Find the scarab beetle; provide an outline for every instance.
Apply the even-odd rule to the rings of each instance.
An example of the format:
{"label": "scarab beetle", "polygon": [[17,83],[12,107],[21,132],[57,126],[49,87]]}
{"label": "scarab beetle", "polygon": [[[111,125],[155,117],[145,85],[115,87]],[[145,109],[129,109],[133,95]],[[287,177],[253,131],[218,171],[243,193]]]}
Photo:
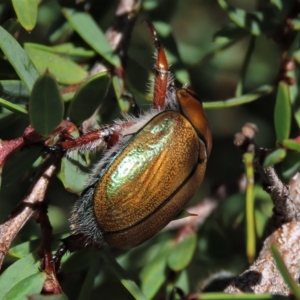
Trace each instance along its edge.
{"label": "scarab beetle", "polygon": [[179,214],[196,191],[202,182],[211,148],[212,142],[211,132],[202,105],[193,92],[186,88],[175,88],[169,69],[165,52],[158,39],[154,27],[150,24],[157,52],[155,68],[156,72],[154,90],[153,107],[139,116],[126,116],[124,121],[116,121],[113,125],[104,127],[74,140],[62,142],[62,148],[71,149],[82,144],[90,144],[91,149],[104,142],[108,145],[101,160],[96,166],[90,178],[88,185],[75,205],[70,220],[73,236],[78,236],[82,238],[84,246],[102,247],[106,243],[114,247],[126,249],[139,245],[153,236],[165,226]]}

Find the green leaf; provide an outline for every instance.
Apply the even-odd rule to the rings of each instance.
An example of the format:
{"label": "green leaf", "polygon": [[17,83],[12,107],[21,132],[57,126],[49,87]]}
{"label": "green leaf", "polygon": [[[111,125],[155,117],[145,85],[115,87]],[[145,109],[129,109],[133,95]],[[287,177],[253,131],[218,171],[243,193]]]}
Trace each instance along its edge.
{"label": "green leaf", "polygon": [[41,242],[39,239],[34,239],[36,240],[31,240],[17,245],[9,249],[8,254],[9,255],[13,257],[20,258],[24,257],[28,255],[32,252],[37,249]]}
{"label": "green leaf", "polygon": [[90,257],[90,262],[89,267],[82,286],[80,293],[77,298],[77,300],[83,300],[90,299],[93,290],[95,278],[99,272],[99,265],[100,253],[94,251]]}
{"label": "green leaf", "polygon": [[277,248],[273,243],[270,248],[271,252],[276,263],[277,267],[285,281],[289,288],[292,292],[294,297],[298,300],[300,300],[300,290],[297,284],[292,277],[289,272]]}
{"label": "green leaf", "polygon": [[63,109],[64,111],[63,101],[55,78],[49,73],[44,73],[46,74],[40,76],[36,82],[33,88],[30,100],[29,113],[31,126],[39,133],[45,136],[49,135],[55,128],[59,125],[63,118]]}
{"label": "green leaf", "polygon": [[299,141],[292,139],[287,139],[283,140],[282,144],[287,148],[290,150],[299,151],[300,153],[300,141]]}
{"label": "green leaf", "polygon": [[1,80],[0,83],[0,105],[6,108],[11,111],[19,113],[26,114],[28,113],[26,109],[24,107],[14,104],[16,103],[20,103],[24,104],[29,102],[29,95],[25,87],[20,80]]}
{"label": "green leaf", "polygon": [[256,38],[255,36],[251,36],[249,43],[249,44],[245,57],[241,70],[240,78],[237,85],[235,93],[236,96],[239,97],[243,94],[245,85],[246,77],[252,54],[254,50]]}
{"label": "green leaf", "polygon": [[283,8],[283,1],[285,0],[270,0],[270,2],[280,10]]}
{"label": "green leaf", "polygon": [[[293,1],[277,0],[270,0],[270,3],[274,6],[275,6],[277,11],[275,11],[276,15],[275,14],[276,20],[278,22],[282,21],[287,18],[288,13],[293,9],[293,5],[294,5]],[[270,7],[267,2],[266,5],[266,9],[267,11],[270,10]],[[289,24],[290,26],[290,23]]]}
{"label": "green leaf", "polygon": [[[22,258],[28,255],[34,251],[37,250],[41,242],[41,239],[34,239],[23,242],[22,242],[10,248],[7,254],[12,257],[18,258]],[[58,250],[57,249],[61,244],[61,240],[66,237],[69,236],[69,232],[65,233],[62,233],[54,234],[53,237],[52,249]],[[53,218],[51,218],[51,217],[53,206],[49,205],[50,211],[50,218],[52,222]],[[64,262],[67,258],[68,260],[68,256],[64,256],[61,261]],[[59,217],[56,213],[55,217]],[[54,224],[58,222],[54,220]],[[53,221],[52,224],[53,226]]]}
{"label": "green leaf", "polygon": [[197,237],[195,233],[186,236],[178,243],[175,244],[169,256],[167,261],[169,268],[173,270],[174,271],[178,271],[182,270],[187,267],[191,260],[194,254],[196,248],[197,242]]}
{"label": "green leaf", "polygon": [[219,5],[227,12],[229,18],[236,24],[242,28],[243,28],[249,31],[254,35],[259,35],[268,31],[265,27],[263,22],[264,20],[264,15],[260,12],[252,13],[248,13],[242,9],[236,8],[230,5],[224,0],[218,0]]}
{"label": "green leaf", "polygon": [[174,285],[174,287],[178,287],[186,293],[187,293],[191,290],[190,287],[190,282],[189,275],[187,269],[183,269],[185,270],[182,270],[175,280]]}
{"label": "green leaf", "polygon": [[147,10],[151,10],[149,11],[156,9],[159,4],[159,2],[155,0],[146,0],[142,2],[143,5],[143,9],[147,11]]}
{"label": "green leaf", "polygon": [[[289,25],[290,23],[290,25],[293,29],[294,30],[299,30],[300,28],[300,21],[297,17],[296,19],[290,19]],[[298,63],[299,62],[299,58],[297,58]],[[296,55],[299,56],[299,54]]]}
{"label": "green leaf", "polygon": [[286,154],[286,150],[280,148],[278,149],[277,149],[271,153],[267,155],[264,161],[263,167],[266,168],[276,164],[280,162],[285,158]]}
{"label": "green leaf", "polygon": [[28,114],[27,110],[20,106],[12,103],[4,99],[0,98],[0,106],[4,107],[9,110],[13,112],[21,113],[24,114]]}
{"label": "green leaf", "polygon": [[73,151],[69,153],[67,157],[63,157],[61,164],[61,170],[59,174],[59,177],[63,184],[66,190],[73,193],[80,194],[85,187],[88,181],[88,177],[89,175],[88,170],[88,166],[86,161],[81,154],[77,151]]}
{"label": "green leaf", "polygon": [[96,53],[92,50],[87,50],[81,47],[76,47],[71,43],[66,43],[51,47],[40,44],[30,43],[26,43],[26,47],[32,48],[56,54],[62,56],[68,57],[71,59],[82,60],[94,57]]}
{"label": "green leaf", "polygon": [[190,76],[188,71],[186,69],[182,68],[183,69],[179,69],[175,70],[175,77],[179,82],[183,84],[183,85],[191,82]]}
{"label": "green leaf", "polygon": [[76,11],[72,9],[64,8],[62,11],[63,13],[74,29],[88,45],[89,45],[99,54],[110,63],[115,66],[119,67],[121,63],[119,58],[114,52],[104,34],[92,17],[89,13]]}
{"label": "green leaf", "polygon": [[300,169],[300,153],[290,152],[289,152],[284,160],[282,164],[282,174],[285,178],[289,179],[297,173]]}
{"label": "green leaf", "polygon": [[259,88],[251,93],[243,95],[239,97],[237,97],[230,99],[218,101],[208,102],[204,102],[202,106],[206,109],[214,109],[225,108],[244,104],[252,102],[259,99],[264,96],[271,93],[273,91],[273,87],[269,85],[264,85]]}
{"label": "green leaf", "polygon": [[58,44],[69,39],[69,37],[73,34],[74,30],[70,24],[69,22],[66,22],[60,26],[55,32],[53,32],[49,38],[49,40],[51,43],[52,44]]}
{"label": "green leaf", "polygon": [[[19,101],[21,97],[23,101],[23,103],[28,103],[27,99],[29,99],[29,94],[21,80],[0,80],[0,96],[5,99],[10,101],[12,100],[15,102]],[[25,97],[26,101],[24,100],[23,100]]]}
{"label": "green leaf", "polygon": [[143,269],[140,274],[142,292],[146,295],[147,299],[152,299],[167,279],[166,264],[167,266],[167,258],[172,248],[172,244],[168,241],[160,244],[160,248],[156,256],[149,262],[147,264]]}
{"label": "green leaf", "polygon": [[[286,60],[292,60],[294,56],[294,54],[299,47],[300,39],[300,33],[299,30],[293,39],[291,44],[288,49],[286,56]],[[287,75],[289,76],[290,75],[290,71],[287,71]]]}
{"label": "green leaf", "polygon": [[[39,267],[40,264],[38,259],[31,253],[23,258],[22,258],[17,261],[4,271],[2,275],[0,277],[0,299],[3,299],[6,294],[18,283],[32,275],[36,274],[40,274]],[[18,298],[13,298],[16,299],[20,299]]]}
{"label": "green leaf", "polygon": [[15,284],[14,285],[5,295],[3,299],[8,300],[16,300],[14,299],[23,300],[27,300],[29,295],[36,294],[40,293],[43,287],[44,282],[47,276],[47,274],[43,272],[38,272],[40,273],[33,274]]}
{"label": "green leaf", "polygon": [[38,9],[38,5],[39,1],[37,0],[12,0],[12,3],[18,19],[23,27],[28,31],[30,32],[35,26],[36,25]]}
{"label": "green leaf", "polygon": [[238,26],[234,23],[228,23],[217,31],[214,35],[213,38],[213,42],[219,44],[227,43],[232,41],[237,40],[243,37],[249,33],[244,29]]}
{"label": "green leaf", "polygon": [[3,23],[2,26],[3,28],[13,36],[21,29],[21,25],[18,19],[9,19]]}
{"label": "green leaf", "polygon": [[277,141],[281,143],[283,140],[288,138],[290,134],[291,122],[291,107],[289,91],[289,87],[287,83],[281,80],[278,86],[278,87],[275,106],[274,113],[274,119],[276,135]]}
{"label": "green leaf", "polygon": [[66,92],[62,93],[62,97],[64,101],[64,102],[68,102],[71,101],[76,93],[75,91],[73,92]]}
{"label": "green leaf", "polygon": [[255,211],[255,223],[256,227],[255,227],[258,239],[259,238],[263,238],[263,235],[265,231],[266,222],[266,218],[265,214],[261,211],[257,209]]}
{"label": "green leaf", "polygon": [[101,251],[101,254],[104,260],[107,265],[114,273],[118,278],[122,284],[130,293],[135,299],[144,300],[150,299],[149,298],[145,296],[134,281],[129,278],[128,274],[126,274],[125,270],[121,267],[109,252],[105,249]]}
{"label": "green leaf", "polygon": [[[289,92],[291,105],[293,114],[298,126],[299,129],[300,127],[300,107],[298,99],[299,92],[299,88],[297,84],[291,84],[293,85],[288,85]],[[294,70],[289,70],[286,74],[287,77],[296,82],[297,82],[296,69],[292,69]]]}
{"label": "green leaf", "polygon": [[16,40],[5,30],[0,26],[0,47],[8,60],[13,67],[20,78],[24,84],[27,90],[30,92],[36,79],[38,78],[39,74],[36,68],[26,53]]}
{"label": "green leaf", "polygon": [[296,50],[298,51],[295,51],[293,55],[295,59],[299,64],[300,62],[300,50]]}
{"label": "green leaf", "polygon": [[28,55],[31,59],[41,75],[47,70],[57,78],[60,83],[68,85],[72,85],[80,83],[86,78],[87,72],[77,64],[69,59],[65,58],[41,49],[33,48],[29,44],[25,44],[25,50]]}
{"label": "green leaf", "polygon": [[130,109],[130,105],[129,101],[125,100],[125,102],[122,94],[123,90],[122,81],[118,76],[114,75],[112,78],[112,83],[115,94],[119,105],[120,111],[123,113],[128,113],[129,109]]}
{"label": "green leaf", "polygon": [[52,47],[52,50],[59,54],[63,55],[67,55],[71,57],[72,59],[81,60],[91,58],[95,56],[96,55],[95,51],[81,47],[76,47],[71,43],[65,43],[63,44],[62,44]]}
{"label": "green leaf", "polygon": [[19,151],[14,155],[8,158],[4,165],[3,172],[2,176],[4,185],[9,184],[14,184],[15,180],[17,180],[19,177],[24,175],[24,173],[28,171],[36,160],[37,160],[41,153],[41,150],[38,148],[30,147],[23,149]]}
{"label": "green leaf", "polygon": [[98,107],[100,106],[107,93],[110,83],[110,77],[108,72],[103,72],[95,75],[89,78],[79,89],[74,96],[69,109],[68,116],[74,123],[79,124],[93,115]]}

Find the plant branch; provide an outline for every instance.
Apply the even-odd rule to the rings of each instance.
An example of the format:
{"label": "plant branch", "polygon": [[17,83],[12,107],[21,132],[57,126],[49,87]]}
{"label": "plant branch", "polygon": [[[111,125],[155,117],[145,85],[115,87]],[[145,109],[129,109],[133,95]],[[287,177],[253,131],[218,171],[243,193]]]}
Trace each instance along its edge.
{"label": "plant branch", "polygon": [[44,200],[45,196],[50,180],[50,178],[54,175],[56,168],[55,164],[56,160],[53,156],[48,156],[44,162],[41,166],[37,175],[34,183],[30,191],[26,197],[19,203],[11,213],[8,218],[6,222],[0,225],[0,268],[1,268],[4,258],[8,251],[11,243],[17,234],[24,225],[33,214],[38,210],[40,205]]}
{"label": "plant branch", "polygon": [[269,224],[270,234],[265,241],[258,257],[254,263],[244,272],[233,280],[229,286],[224,291],[228,293],[248,292],[259,293],[267,293],[287,295],[291,292],[277,269],[275,262],[270,251],[270,245],[275,244],[294,280],[298,282],[300,271],[300,256],[299,258],[300,245],[299,241],[300,237],[300,223],[298,222],[299,216],[299,198],[300,175],[298,174],[291,180],[288,186],[282,183],[278,177],[273,167],[263,168],[262,164],[266,153],[266,149],[259,149],[254,143],[254,138],[257,128],[255,124],[246,124],[242,129],[235,137],[235,145],[241,149],[242,153],[250,152],[255,154],[255,158],[254,169],[260,175],[264,187],[271,197],[274,204],[274,211]]}

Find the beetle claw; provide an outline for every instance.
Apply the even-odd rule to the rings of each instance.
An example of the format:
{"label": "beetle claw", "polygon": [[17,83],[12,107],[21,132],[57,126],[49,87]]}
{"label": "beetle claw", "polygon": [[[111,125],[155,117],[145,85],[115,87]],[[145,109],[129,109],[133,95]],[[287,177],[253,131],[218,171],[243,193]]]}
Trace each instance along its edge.
{"label": "beetle claw", "polygon": [[62,243],[59,247],[55,254],[52,258],[51,262],[56,265],[55,266],[56,271],[57,270],[59,269],[62,257],[68,252],[72,253],[73,252],[81,249],[85,247],[86,245],[85,240],[86,240],[83,235],[78,234],[76,235],[71,235],[65,238],[60,240]]}
{"label": "beetle claw", "polygon": [[51,146],[44,146],[43,151],[47,153],[60,153],[64,152],[62,153],[66,152],[66,150],[62,148],[61,144],[59,142],[58,144]]}

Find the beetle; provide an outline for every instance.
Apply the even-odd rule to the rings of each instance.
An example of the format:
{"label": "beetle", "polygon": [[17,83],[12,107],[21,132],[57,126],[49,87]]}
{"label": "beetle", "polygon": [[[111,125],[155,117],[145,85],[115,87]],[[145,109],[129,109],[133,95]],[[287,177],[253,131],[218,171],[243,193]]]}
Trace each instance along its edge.
{"label": "beetle", "polygon": [[123,121],[116,121],[112,124],[86,134],[76,139],[62,142],[61,147],[66,150],[83,147],[93,149],[104,143],[106,148],[101,160],[96,165],[91,175],[87,186],[74,206],[70,220],[72,234],[69,239],[65,240],[65,245],[60,252],[68,250],[72,251],[75,247],[70,240],[77,241],[82,247],[91,246],[102,248],[105,244],[122,249],[129,249],[144,242],[156,234],[180,213],[199,187],[203,179],[206,168],[207,161],[211,151],[212,139],[210,128],[201,103],[193,91],[185,87],[179,88],[175,87],[173,78],[170,72],[165,52],[157,36],[156,31],[152,24],[148,24],[151,30],[157,53],[155,67],[156,73],[154,81],[153,107],[147,111],[137,116],[127,115]]}

